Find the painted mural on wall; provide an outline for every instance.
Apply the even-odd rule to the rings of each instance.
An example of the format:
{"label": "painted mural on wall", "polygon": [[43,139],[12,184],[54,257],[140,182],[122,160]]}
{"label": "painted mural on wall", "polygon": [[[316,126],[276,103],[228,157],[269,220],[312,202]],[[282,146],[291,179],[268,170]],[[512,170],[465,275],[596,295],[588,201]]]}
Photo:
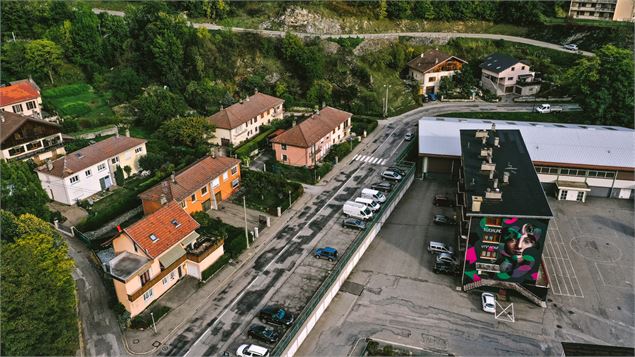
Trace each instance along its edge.
{"label": "painted mural on wall", "polygon": [[464,283],[470,283],[478,281],[483,278],[494,279],[505,281],[535,283],[538,277],[538,272],[544,247],[548,221],[544,220],[530,219],[484,217],[472,228],[467,247],[464,273],[465,275]]}

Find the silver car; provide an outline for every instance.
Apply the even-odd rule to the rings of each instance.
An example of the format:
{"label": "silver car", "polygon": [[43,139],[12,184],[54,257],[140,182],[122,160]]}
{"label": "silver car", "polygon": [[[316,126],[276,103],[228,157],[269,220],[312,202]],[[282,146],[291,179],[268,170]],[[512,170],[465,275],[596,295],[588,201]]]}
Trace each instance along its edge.
{"label": "silver car", "polygon": [[396,181],[400,181],[402,178],[402,176],[398,173],[394,171],[388,170],[386,170],[381,173],[381,175],[382,177],[390,180]]}
{"label": "silver car", "polygon": [[436,260],[437,263],[441,264],[446,263],[444,264],[449,264],[458,265],[458,261],[452,254],[446,253],[441,253],[437,255]]}
{"label": "silver car", "polygon": [[568,44],[564,44],[563,47],[564,49],[577,52],[578,50],[578,46],[575,44],[570,43]]}

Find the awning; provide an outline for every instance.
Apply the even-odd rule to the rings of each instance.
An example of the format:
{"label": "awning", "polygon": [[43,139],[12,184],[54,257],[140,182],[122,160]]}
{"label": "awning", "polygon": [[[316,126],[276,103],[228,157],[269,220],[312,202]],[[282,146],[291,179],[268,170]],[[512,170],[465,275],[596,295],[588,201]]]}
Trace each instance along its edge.
{"label": "awning", "polygon": [[591,190],[585,182],[565,181],[561,180],[557,180],[556,183],[557,188],[563,190],[580,191],[587,192],[591,191]]}
{"label": "awning", "polygon": [[163,254],[159,259],[161,265],[165,268],[169,266],[187,253],[186,252],[185,250],[181,245],[178,244]]}
{"label": "awning", "polygon": [[180,244],[184,247],[188,246],[190,244],[200,237],[200,235],[195,231],[194,231],[181,240]]}

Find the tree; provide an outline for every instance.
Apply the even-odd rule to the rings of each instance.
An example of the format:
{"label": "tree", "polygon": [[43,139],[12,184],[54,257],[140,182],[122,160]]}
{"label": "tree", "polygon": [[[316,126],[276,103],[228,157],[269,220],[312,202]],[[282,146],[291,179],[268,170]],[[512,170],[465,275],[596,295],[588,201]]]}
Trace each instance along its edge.
{"label": "tree", "polygon": [[116,68],[108,74],[106,78],[108,89],[110,89],[112,93],[112,98],[117,102],[124,102],[137,96],[141,91],[144,80],[136,71],[129,67],[124,67],[122,68]]}
{"label": "tree", "polygon": [[122,187],[125,181],[123,169],[122,170],[121,166],[117,166],[114,173],[114,177],[117,185]]}
{"label": "tree", "polygon": [[3,228],[7,222],[11,228],[10,232],[3,229],[1,241],[0,290],[0,319],[3,331],[0,347],[4,355],[74,355],[79,345],[74,281],[72,276],[73,262],[69,257],[67,247],[63,239],[45,222],[30,214],[18,216],[2,211]]}
{"label": "tree", "polygon": [[187,110],[187,106],[181,96],[172,92],[167,88],[156,86],[150,86],[145,91],[133,104],[137,115],[137,121],[146,128],[152,130],[156,129],[166,120],[170,118],[185,114]]}
{"label": "tree", "polygon": [[452,77],[446,76],[441,79],[441,80],[439,84],[439,91],[441,95],[446,96],[451,93],[454,89],[455,88],[455,84]]}
{"label": "tree", "polygon": [[434,8],[430,0],[420,0],[422,1],[417,1],[413,3],[412,14],[417,18],[427,20],[431,20],[435,18]]}
{"label": "tree", "polygon": [[387,17],[391,19],[408,19],[411,15],[411,9],[412,3],[408,1],[388,0],[387,3],[387,7],[386,11],[387,13]]}
{"label": "tree", "polygon": [[44,220],[49,220],[51,214],[47,206],[49,198],[43,189],[37,175],[27,163],[19,161],[13,162],[1,162],[0,167],[2,174],[0,177],[0,191],[2,199],[2,205],[3,209],[11,212],[16,215],[30,213]]}
{"label": "tree", "polygon": [[34,77],[40,77],[48,74],[50,80],[52,84],[54,83],[53,78],[53,70],[63,64],[62,57],[62,51],[60,47],[52,41],[46,40],[35,40],[29,42],[25,47],[25,65],[28,70],[33,73]]}
{"label": "tree", "polygon": [[73,13],[72,23],[70,29],[71,46],[67,49],[67,55],[75,63],[86,69],[92,74],[97,70],[98,63],[102,61],[103,57],[102,52],[102,37],[100,34],[100,21],[96,14],[92,12],[91,8],[86,5],[76,6],[76,8]]}
{"label": "tree", "polygon": [[129,165],[125,165],[123,169],[126,174],[126,177],[129,178],[131,174],[132,170],[132,169]]}
{"label": "tree", "polygon": [[384,19],[387,15],[387,4],[386,0],[379,0],[379,6],[377,10],[378,18],[379,20]]}
{"label": "tree", "polygon": [[162,167],[166,161],[163,155],[158,154],[153,152],[149,152],[145,155],[139,158],[139,163],[140,167],[144,170],[148,170],[154,172]]}
{"label": "tree", "polygon": [[26,61],[25,54],[27,41],[7,41],[2,46],[2,52],[1,59],[2,65],[0,69],[2,72],[2,77],[4,81],[22,79],[28,77],[29,74],[24,65]]}
{"label": "tree", "polygon": [[205,117],[199,116],[186,116],[184,117],[177,117],[163,123],[155,134],[156,138],[169,145],[175,147],[181,146],[193,149],[202,149],[206,152],[209,146],[208,142],[214,135],[214,126]]}
{"label": "tree", "polygon": [[330,104],[332,99],[331,97],[332,95],[333,85],[329,81],[325,80],[318,80],[313,83],[311,87],[307,93],[307,100],[313,104],[315,104],[319,106],[323,103]]}
{"label": "tree", "polygon": [[228,93],[226,89],[221,85],[206,79],[199,81],[193,81],[188,84],[185,91],[185,98],[189,106],[195,109],[201,114],[208,115],[218,111],[222,100]]}

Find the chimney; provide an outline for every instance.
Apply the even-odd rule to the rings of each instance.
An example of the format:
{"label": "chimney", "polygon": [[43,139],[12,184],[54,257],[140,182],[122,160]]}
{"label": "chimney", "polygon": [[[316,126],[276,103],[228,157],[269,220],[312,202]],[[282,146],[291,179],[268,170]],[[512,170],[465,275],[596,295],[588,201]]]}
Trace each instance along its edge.
{"label": "chimney", "polygon": [[491,129],[494,133],[496,130],[496,124],[494,123],[492,123]]}
{"label": "chimney", "polygon": [[292,123],[292,127],[295,127],[296,125],[297,124],[295,119],[293,119]]}
{"label": "chimney", "polygon": [[494,170],[491,170],[489,173],[489,178],[490,180],[494,179]]}
{"label": "chimney", "polygon": [[249,96],[246,96],[245,101],[245,102],[249,102]]}
{"label": "chimney", "polygon": [[129,128],[126,128],[125,132],[125,136],[128,137],[130,137],[130,132]]}
{"label": "chimney", "polygon": [[423,58],[424,56],[424,55],[422,52],[420,55],[420,58]]}
{"label": "chimney", "polygon": [[161,205],[165,205],[167,202],[167,198],[165,194],[161,194],[160,197],[160,203]]}
{"label": "chimney", "polygon": [[497,135],[494,139],[494,146],[499,147],[500,147],[500,139]]}
{"label": "chimney", "polygon": [[243,104],[243,99],[240,99],[239,103],[242,104]]}
{"label": "chimney", "polygon": [[438,58],[435,58],[435,64],[438,64]]}
{"label": "chimney", "polygon": [[481,205],[483,201],[483,197],[481,196],[473,196],[472,199],[472,206],[471,208],[472,212],[480,212]]}
{"label": "chimney", "polygon": [[171,189],[169,183],[170,182],[164,181],[161,184],[161,188],[162,192],[161,197],[161,203],[163,206],[163,199],[167,200],[166,201],[166,202],[172,199]]}
{"label": "chimney", "polygon": [[494,178],[493,184],[493,188],[496,189],[498,188],[498,178],[496,178],[495,180]]}
{"label": "chimney", "polygon": [[116,131],[115,136],[117,138],[119,138],[119,129],[120,128],[116,127]]}
{"label": "chimney", "polygon": [[176,183],[175,174],[176,173],[172,172],[171,177],[171,181],[174,183]]}
{"label": "chimney", "polygon": [[1,118],[1,122],[4,123],[5,121],[4,115],[1,115],[0,118]]}
{"label": "chimney", "polygon": [[220,107],[220,111],[224,110],[224,107],[221,103]]}
{"label": "chimney", "polygon": [[485,145],[487,140],[487,136],[482,136],[482,144]]}
{"label": "chimney", "polygon": [[258,93],[258,89],[256,88],[254,88],[254,95]]}
{"label": "chimney", "polygon": [[503,175],[503,183],[505,184],[509,184],[510,174],[508,171],[505,171]]}
{"label": "chimney", "polygon": [[[51,160],[47,160],[46,163],[46,167],[49,172],[53,169],[53,164]],[[4,122],[4,119],[3,120]]]}

